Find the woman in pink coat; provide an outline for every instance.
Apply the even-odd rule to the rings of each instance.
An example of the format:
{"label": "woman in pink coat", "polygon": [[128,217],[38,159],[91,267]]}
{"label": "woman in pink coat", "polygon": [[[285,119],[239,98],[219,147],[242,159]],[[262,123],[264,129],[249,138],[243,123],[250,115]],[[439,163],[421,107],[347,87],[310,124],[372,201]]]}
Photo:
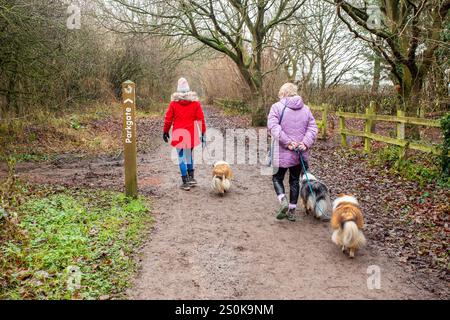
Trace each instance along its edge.
{"label": "woman in pink coat", "polygon": [[[277,219],[281,220],[286,218],[291,221],[295,221],[295,213],[299,197],[300,189],[299,179],[303,171],[299,156],[294,149],[298,149],[303,152],[303,158],[308,161],[309,152],[317,137],[318,129],[316,122],[309,108],[304,104],[303,100],[298,94],[298,90],[297,86],[291,83],[287,83],[281,87],[279,94],[280,101],[272,106],[268,118],[268,129],[271,136],[274,141],[274,146],[272,163],[274,168],[273,181],[274,187],[280,203],[280,208],[277,215]],[[283,180],[287,171],[289,171],[290,197],[289,203],[286,196]]]}

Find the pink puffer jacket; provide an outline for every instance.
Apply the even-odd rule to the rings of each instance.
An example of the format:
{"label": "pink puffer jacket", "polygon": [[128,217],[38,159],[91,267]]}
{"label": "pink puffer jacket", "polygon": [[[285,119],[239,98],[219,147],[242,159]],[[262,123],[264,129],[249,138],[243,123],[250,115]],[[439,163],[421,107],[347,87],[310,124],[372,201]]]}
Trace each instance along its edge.
{"label": "pink puffer jacket", "polygon": [[[303,143],[308,147],[308,151],[304,155],[306,160],[308,160],[309,154],[309,150],[316,140],[318,129],[316,122],[308,106],[304,104],[303,100],[299,95],[292,97],[284,98],[279,102],[274,104],[271,108],[268,118],[268,129],[271,136],[275,141],[272,153],[274,167],[288,168],[299,164],[300,160],[296,152],[292,151],[287,148],[291,142]],[[286,107],[281,125],[279,123],[281,115],[285,106]]]}

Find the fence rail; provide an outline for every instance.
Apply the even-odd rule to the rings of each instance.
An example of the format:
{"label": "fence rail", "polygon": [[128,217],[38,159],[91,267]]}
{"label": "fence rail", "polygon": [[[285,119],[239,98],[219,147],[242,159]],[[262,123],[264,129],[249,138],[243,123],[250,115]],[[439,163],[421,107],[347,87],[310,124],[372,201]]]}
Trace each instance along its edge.
{"label": "fence rail", "polygon": [[321,112],[322,117],[319,121],[316,117],[316,123],[321,133],[321,138],[326,140],[327,136],[327,121],[329,110],[329,106],[325,104],[324,104],[320,106],[318,106],[310,105],[309,108],[314,111],[318,111]]}
{"label": "fence rail", "polygon": [[[406,156],[406,150],[411,149],[433,154],[438,155],[442,155],[442,150],[437,146],[423,142],[416,142],[410,141],[405,138],[405,128],[406,124],[419,125],[429,127],[441,127],[440,122],[435,120],[411,117],[406,117],[404,111],[397,111],[397,116],[376,115],[373,102],[370,107],[366,109],[366,114],[351,113],[339,111],[335,113],[339,118],[339,132],[341,136],[341,142],[342,146],[347,146],[347,136],[355,136],[364,138],[364,151],[370,153],[372,140],[382,142],[393,145],[399,146],[399,158],[403,160]],[[374,121],[392,122],[396,123],[396,138],[388,137],[372,132]],[[350,130],[346,128],[345,119],[360,119],[365,120],[365,127],[364,131],[360,131]]]}

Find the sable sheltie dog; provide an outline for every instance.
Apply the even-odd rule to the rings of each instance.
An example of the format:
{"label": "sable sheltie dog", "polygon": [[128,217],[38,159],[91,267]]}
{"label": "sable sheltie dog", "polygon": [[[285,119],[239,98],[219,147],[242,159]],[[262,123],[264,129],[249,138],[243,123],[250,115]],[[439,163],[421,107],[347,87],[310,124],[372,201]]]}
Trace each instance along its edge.
{"label": "sable sheltie dog", "polygon": [[[329,221],[331,216],[332,208],[330,196],[328,189],[326,185],[316,179],[316,177],[307,172],[308,178],[307,180],[306,174],[303,175],[300,184],[300,195],[307,214],[313,213],[315,218],[320,219],[324,221]],[[312,188],[313,193],[310,192]],[[309,178],[309,184],[307,183]]]}
{"label": "sable sheltie dog", "polygon": [[219,161],[214,164],[212,175],[213,176],[212,183],[212,189],[219,194],[223,195],[230,190],[231,186],[231,181],[233,174],[230,166],[227,162],[223,161]]}
{"label": "sable sheltie dog", "polygon": [[356,251],[366,244],[366,240],[362,230],[364,226],[364,219],[357,200],[354,196],[350,195],[340,194],[337,199],[333,203],[333,212],[331,220],[331,226],[334,231],[332,237],[332,241],[337,245],[341,247],[344,253],[347,248],[349,251],[349,257],[354,258]]}

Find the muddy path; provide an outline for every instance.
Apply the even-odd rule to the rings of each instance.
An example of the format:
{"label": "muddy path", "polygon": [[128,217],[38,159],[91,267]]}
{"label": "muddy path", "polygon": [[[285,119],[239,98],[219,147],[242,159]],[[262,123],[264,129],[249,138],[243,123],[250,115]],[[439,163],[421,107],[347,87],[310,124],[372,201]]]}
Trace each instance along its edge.
{"label": "muddy path", "polygon": [[[195,175],[200,185],[188,192],[177,189],[180,181],[178,168],[171,159],[171,148],[166,145],[160,145],[154,149],[139,153],[139,187],[141,193],[151,198],[155,224],[140,255],[140,270],[127,294],[132,299],[428,299],[449,297],[447,283],[433,276],[417,272],[392,257],[383,247],[383,239],[377,239],[381,231],[377,218],[379,209],[376,191],[368,190],[367,194],[355,193],[361,200],[369,225],[368,236],[368,246],[359,252],[356,259],[350,261],[331,241],[331,232],[328,225],[304,216],[302,208],[298,209],[298,222],[278,221],[273,217],[278,205],[272,186],[270,176],[260,175],[260,166],[248,165],[233,165],[235,177],[231,193],[224,197],[215,196],[210,189],[210,177],[211,165],[199,164]],[[122,190],[123,173],[121,156],[95,158],[62,158],[56,162],[44,164],[20,164],[17,169],[20,178],[34,182]],[[340,161],[334,141],[318,141],[312,156],[311,165],[313,172],[331,187],[333,195],[356,188],[359,181],[346,178],[349,172],[365,175],[364,168],[347,172],[335,172],[333,165]],[[231,118],[225,119],[213,109],[207,108],[208,125],[223,128],[247,125],[239,120]],[[369,290],[368,283],[368,266],[379,266],[381,273],[381,289]]]}
{"label": "muddy path", "polygon": [[[360,252],[356,260],[349,260],[330,241],[331,234],[327,224],[318,223],[309,217],[303,217],[295,223],[276,221],[273,214],[278,206],[273,193],[270,177],[260,175],[254,166],[236,166],[233,192],[222,198],[211,193],[209,188],[210,166],[198,166],[199,186],[189,192],[176,190],[179,180],[177,167],[164,165],[160,169],[158,195],[154,202],[154,213],[157,223],[143,252],[142,269],[129,293],[130,297],[137,299],[375,299],[403,299],[434,298],[431,293],[412,284],[410,275],[370,245]],[[367,286],[367,267],[377,265],[381,270],[381,290],[369,290]],[[170,149],[164,146],[158,152],[163,157],[168,157]]]}

